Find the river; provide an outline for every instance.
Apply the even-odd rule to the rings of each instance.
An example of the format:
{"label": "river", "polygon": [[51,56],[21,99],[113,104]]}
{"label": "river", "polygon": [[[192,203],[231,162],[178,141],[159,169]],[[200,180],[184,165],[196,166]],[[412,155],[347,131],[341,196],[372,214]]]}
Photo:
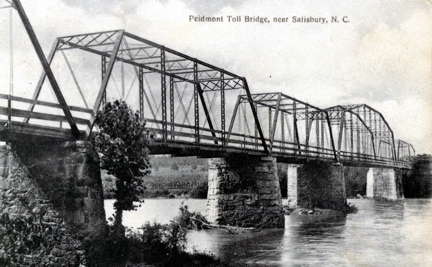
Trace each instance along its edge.
{"label": "river", "polygon": [[[224,260],[239,266],[245,265],[250,266],[432,266],[432,199],[408,199],[392,202],[382,202],[366,199],[350,199],[349,203],[354,204],[358,209],[357,213],[348,215],[344,218],[330,221],[325,223],[309,223],[299,216],[285,216],[285,229],[269,229],[258,232],[233,235],[221,230],[190,231],[187,236],[189,250],[195,249],[212,253]],[[145,221],[167,223],[177,214],[179,206],[183,203],[187,205],[191,211],[205,212],[206,200],[188,199],[147,199],[138,210],[124,213],[124,225],[135,229],[141,226]],[[113,212],[113,200],[105,200],[105,208],[108,218]]]}

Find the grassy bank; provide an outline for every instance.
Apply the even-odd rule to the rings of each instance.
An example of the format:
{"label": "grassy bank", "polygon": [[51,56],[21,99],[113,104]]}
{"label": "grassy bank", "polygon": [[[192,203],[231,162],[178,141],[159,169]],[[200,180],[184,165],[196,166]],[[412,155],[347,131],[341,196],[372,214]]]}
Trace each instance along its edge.
{"label": "grassy bank", "polygon": [[195,227],[191,228],[191,217],[197,217],[204,221],[205,219],[202,215],[189,212],[186,205],[180,208],[180,214],[172,220],[169,224],[149,223],[145,224],[136,231],[127,230],[125,236],[120,237],[116,235],[114,227],[111,225],[107,227],[105,235],[97,240],[88,240],[85,244],[88,266],[156,266],[176,266],[180,267],[185,266],[231,266],[227,263],[223,263],[213,255],[196,251],[190,252],[186,251],[186,234],[188,229],[202,229]]}

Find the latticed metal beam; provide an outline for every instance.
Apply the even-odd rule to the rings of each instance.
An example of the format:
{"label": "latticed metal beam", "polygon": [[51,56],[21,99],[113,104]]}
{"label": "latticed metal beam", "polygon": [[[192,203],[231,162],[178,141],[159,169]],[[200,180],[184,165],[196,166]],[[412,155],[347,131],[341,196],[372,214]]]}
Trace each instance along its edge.
{"label": "latticed metal beam", "polygon": [[[242,88],[242,77],[186,55],[132,34],[125,32],[124,37],[134,42],[136,42],[141,46],[120,49],[116,59],[142,67],[155,72],[161,72],[161,66],[159,61],[147,61],[150,59],[160,58],[160,51],[165,50],[165,75],[172,76],[180,80],[194,82],[194,72],[199,72],[198,78],[198,82],[203,83],[202,88],[203,92],[207,89],[214,90],[222,90],[217,86],[210,87],[209,82],[215,81],[219,80],[223,73],[226,82],[225,89],[235,89]],[[98,54],[105,54],[110,57],[110,53],[105,51],[111,51],[115,42],[113,38],[121,30],[84,34],[62,37],[59,39],[61,44],[58,49],[69,49],[78,48]],[[191,66],[196,63],[198,68]]]}

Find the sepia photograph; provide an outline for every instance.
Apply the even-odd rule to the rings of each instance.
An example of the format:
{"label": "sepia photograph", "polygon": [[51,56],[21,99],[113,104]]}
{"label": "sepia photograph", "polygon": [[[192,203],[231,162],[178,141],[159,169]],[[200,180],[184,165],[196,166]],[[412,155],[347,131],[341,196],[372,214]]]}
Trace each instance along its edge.
{"label": "sepia photograph", "polygon": [[105,267],[176,266],[432,266],[432,0],[305,1],[295,0],[234,0],[230,1],[188,0],[0,0],[0,266],[101,266]]}

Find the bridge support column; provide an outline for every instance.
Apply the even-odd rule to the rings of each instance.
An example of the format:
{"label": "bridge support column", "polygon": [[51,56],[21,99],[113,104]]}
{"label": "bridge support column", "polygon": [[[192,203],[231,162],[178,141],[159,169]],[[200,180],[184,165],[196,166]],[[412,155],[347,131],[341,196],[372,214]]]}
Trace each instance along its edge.
{"label": "bridge support column", "polygon": [[288,204],[287,204],[289,208],[296,208],[298,205],[298,173],[297,171],[300,166],[301,168],[301,165],[297,165],[291,164],[289,166],[288,164],[287,175],[287,194]]}
{"label": "bridge support column", "polygon": [[209,185],[207,205],[207,217],[210,222],[226,225],[245,227],[280,228],[284,228],[284,216],[279,181],[277,173],[276,159],[271,157],[259,158],[245,157],[227,158],[217,158],[209,160],[208,186]]}
{"label": "bridge support column", "polygon": [[29,172],[33,179],[41,189],[67,224],[77,229],[81,236],[85,237],[90,236],[97,236],[103,233],[106,225],[101,178],[100,173],[99,158],[89,142],[80,141],[72,142],[57,142],[38,138],[35,140],[17,140],[12,143],[12,148],[18,155],[20,159]]}
{"label": "bridge support column", "polygon": [[315,208],[339,210],[345,210],[347,205],[345,183],[344,179],[343,166],[341,165],[335,165],[324,162],[314,161],[299,165],[289,165],[287,174],[288,186],[288,204],[290,208],[306,208],[311,209]]}
{"label": "bridge support column", "polygon": [[367,174],[367,186],[366,197],[373,198],[391,200],[403,199],[402,171],[397,169],[391,168],[370,168]]}

